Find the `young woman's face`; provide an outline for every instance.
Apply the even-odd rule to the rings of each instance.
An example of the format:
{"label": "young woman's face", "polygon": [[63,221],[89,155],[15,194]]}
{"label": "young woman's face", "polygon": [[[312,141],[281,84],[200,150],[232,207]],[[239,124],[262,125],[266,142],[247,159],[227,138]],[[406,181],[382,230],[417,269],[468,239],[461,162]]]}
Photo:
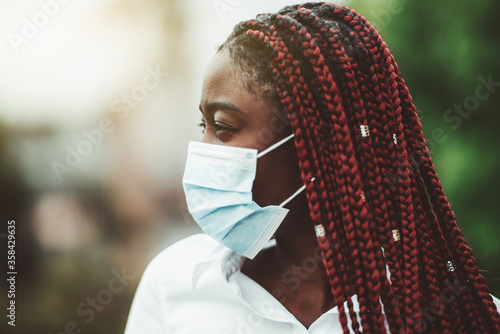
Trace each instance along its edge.
{"label": "young woman's face", "polygon": [[[207,69],[204,75],[200,107],[203,130],[202,142],[206,143],[256,149],[260,152],[278,141],[291,134],[286,115],[283,110],[279,110],[266,100],[247,90],[245,83],[248,77],[242,70],[230,57],[227,51],[221,51],[216,54]],[[259,159],[257,163],[257,172],[253,188],[253,198],[260,206],[278,205],[302,186],[298,164],[298,159],[292,139]]]}

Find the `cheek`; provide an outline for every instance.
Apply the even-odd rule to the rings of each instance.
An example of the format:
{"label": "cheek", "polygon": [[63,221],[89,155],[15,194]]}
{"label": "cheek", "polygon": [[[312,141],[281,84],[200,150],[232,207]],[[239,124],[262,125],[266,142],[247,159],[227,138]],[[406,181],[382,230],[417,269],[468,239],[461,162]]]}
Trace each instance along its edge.
{"label": "cheek", "polygon": [[280,147],[257,160],[257,171],[255,180],[253,186],[253,198],[255,202],[261,206],[274,205],[279,205],[296,191],[303,185],[301,180],[298,162],[298,158],[292,143],[290,142]]}

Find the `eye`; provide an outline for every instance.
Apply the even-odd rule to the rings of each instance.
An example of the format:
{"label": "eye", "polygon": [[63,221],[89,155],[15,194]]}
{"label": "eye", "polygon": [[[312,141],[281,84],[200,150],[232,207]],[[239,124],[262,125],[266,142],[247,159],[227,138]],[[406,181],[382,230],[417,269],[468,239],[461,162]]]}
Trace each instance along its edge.
{"label": "eye", "polygon": [[198,126],[201,127],[201,133],[204,134],[206,130],[206,123],[203,121],[199,123]]}
{"label": "eye", "polygon": [[214,133],[218,140],[222,141],[220,142],[225,142],[229,140],[232,136],[232,135],[236,133],[236,128],[225,123],[220,122],[216,121],[213,125]]}
{"label": "eye", "polygon": [[229,126],[223,123],[219,122],[215,122],[215,124],[214,125],[216,134],[222,131],[229,131],[233,130],[232,127]]}

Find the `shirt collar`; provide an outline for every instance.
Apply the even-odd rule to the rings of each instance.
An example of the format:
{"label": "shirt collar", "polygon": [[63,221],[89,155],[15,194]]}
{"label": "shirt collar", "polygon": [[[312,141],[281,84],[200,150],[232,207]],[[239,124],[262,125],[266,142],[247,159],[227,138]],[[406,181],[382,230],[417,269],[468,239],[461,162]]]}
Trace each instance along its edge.
{"label": "shirt collar", "polygon": [[219,265],[222,266],[226,261],[225,259],[233,254],[237,254],[236,253],[224,246],[218,243],[215,243],[213,248],[208,250],[206,254],[200,261],[196,263],[193,269],[192,280],[192,288],[195,289],[198,282],[202,275],[210,268],[215,265]]}
{"label": "shirt collar", "polygon": [[[227,281],[231,275],[240,270],[245,258],[245,257],[233,251],[217,242],[212,249],[208,250],[207,255],[194,266],[192,280],[193,289],[195,288],[200,277],[213,265],[220,265],[221,272],[225,280]],[[272,238],[263,249],[273,247],[277,242]]]}
{"label": "shirt collar", "polygon": [[[209,251],[208,251],[206,256],[196,264],[193,271],[192,284],[193,289],[195,289],[200,277],[210,268],[215,265],[220,268],[220,272],[226,284],[240,290],[237,283],[234,279],[231,283],[230,278],[236,273],[240,276],[244,277],[245,280],[250,280],[252,279],[240,272],[241,267],[245,260],[245,257],[218,243]],[[355,312],[359,312],[359,305],[356,294],[352,296],[353,309]],[[335,306],[324,314],[338,314],[338,307]],[[276,243],[274,239],[272,239],[266,244],[265,248],[273,247]],[[266,291],[262,291],[264,294],[267,293],[269,298],[273,299],[281,305],[271,294]],[[347,310],[347,301],[343,304]],[[255,284],[259,284],[258,283],[251,281]],[[279,312],[280,316],[283,312]]]}

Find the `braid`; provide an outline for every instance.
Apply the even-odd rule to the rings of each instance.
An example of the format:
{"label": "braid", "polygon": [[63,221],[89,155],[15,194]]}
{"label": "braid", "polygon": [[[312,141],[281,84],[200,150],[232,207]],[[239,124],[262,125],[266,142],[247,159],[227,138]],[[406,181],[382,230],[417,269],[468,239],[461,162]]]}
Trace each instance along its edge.
{"label": "braid", "polygon": [[[350,92],[350,100],[352,105],[360,114],[354,112],[350,113],[353,124],[365,124],[367,112],[373,122],[379,117],[373,117],[373,110],[363,108],[364,100],[370,100],[369,94],[365,94],[368,90],[363,85],[365,79],[361,76],[358,78],[361,84],[362,90],[359,89],[355,71],[360,67],[348,56],[344,46],[340,45],[340,48],[336,50],[339,61],[343,66],[345,70],[345,74],[343,78],[339,78],[343,92]],[[368,188],[367,195],[373,199],[374,207],[378,207],[378,201],[384,202],[383,195],[379,198],[376,194],[380,192],[375,181],[375,176],[380,174],[380,169],[378,165],[372,162],[377,162],[370,137],[365,141],[359,141],[357,135],[352,138],[361,146],[357,146],[357,153],[363,169],[363,175],[368,175],[365,189]],[[386,305],[390,306],[391,312],[388,313],[395,316],[390,323],[391,331],[396,332],[396,326],[400,325],[399,311],[396,306],[394,298],[394,292],[390,287],[387,279],[385,265],[378,238],[382,238],[385,243],[388,239],[384,233],[384,226],[383,222],[390,222],[387,218],[382,222],[383,213],[379,216],[375,215],[378,224],[380,234],[374,239],[377,255],[378,267],[380,271],[380,277],[384,293],[381,297]],[[337,36],[341,33],[330,28],[329,32],[328,42],[324,44],[338,46]],[[356,116],[357,121],[353,120],[352,114]],[[360,97],[363,90],[364,99]],[[353,132],[358,131],[355,125]],[[365,159],[364,152],[368,155]],[[384,248],[389,248],[385,244]],[[390,227],[386,229],[390,231]]]}
{"label": "braid", "polygon": [[[329,33],[328,42],[323,39],[321,33],[317,33],[318,39],[325,48],[329,45],[334,46],[336,54],[340,63],[342,63],[345,73],[344,77],[339,80],[344,89],[342,91],[350,91],[350,95],[347,95],[346,100],[350,99],[352,106],[360,112],[360,115],[353,112],[348,114],[358,116],[356,124],[365,124],[366,111],[363,107],[364,102],[361,98],[360,93],[353,69],[357,69],[357,64],[350,62],[351,58],[347,54],[343,45],[339,45],[337,38],[340,32],[331,28],[321,31]],[[380,277],[384,293],[381,297],[384,301],[384,304],[390,306],[392,312],[388,313],[395,316],[390,323],[393,332],[397,332],[392,325],[396,325],[400,322],[399,317],[399,311],[396,307],[392,289],[390,289],[385,270],[385,264],[378,239],[374,237],[374,243],[378,267],[380,271]],[[378,174],[378,166],[372,164],[372,159],[374,156],[370,138],[366,141],[361,141],[360,143],[364,150],[370,151],[373,155],[366,160],[363,155],[358,156],[364,171],[365,169],[365,161],[368,165],[368,170],[376,170],[371,176]],[[320,21],[324,26],[326,22],[313,14],[310,10],[304,12],[309,15],[314,15],[315,21],[311,23],[316,27]],[[375,184],[370,176],[367,183],[373,187]],[[357,153],[362,153],[359,145]],[[352,138],[358,143],[356,135]],[[331,54],[331,49],[327,49],[327,53]],[[346,82],[350,83],[347,86],[342,84]],[[352,131],[356,133],[356,128]],[[374,228],[371,224],[370,228]]]}
{"label": "braid", "polygon": [[[336,108],[335,105],[339,106],[340,100],[335,101],[332,97],[341,96],[335,88],[335,84],[329,72],[324,70],[319,64],[324,64],[324,60],[316,44],[312,39],[310,34],[306,33],[301,24],[292,19],[290,21],[292,29],[298,32],[299,37],[297,43],[309,44],[309,49],[305,49],[304,54],[306,55],[313,66],[313,71],[317,73],[318,81],[323,83],[321,86],[322,91],[320,93],[326,102],[327,107],[334,116],[336,113],[336,109],[342,113],[340,117],[346,118],[341,109]],[[364,223],[359,222],[359,227],[356,231],[360,242],[361,260],[365,262],[365,268],[373,257],[373,253],[368,253],[369,250],[365,243],[371,241],[368,237],[369,233],[368,218],[367,216]],[[366,286],[366,291],[370,293],[371,300],[375,315],[371,321],[375,324],[377,332],[380,332],[383,324],[376,323],[377,319],[382,319],[376,315],[381,312],[381,307],[378,301],[379,276],[376,272],[376,276],[368,277],[372,279],[372,283],[371,287]],[[348,139],[349,133],[346,127],[346,135],[342,136],[346,145],[350,145],[351,141]],[[355,217],[356,211],[352,211],[351,213]],[[350,175],[345,175],[345,178],[349,179]],[[350,168],[352,171],[356,166]],[[327,76],[323,77],[324,73]],[[355,223],[358,221],[355,218]],[[367,231],[364,233],[361,231]],[[348,209],[347,205],[345,208]]]}
{"label": "braid", "polygon": [[[334,300],[339,307],[339,317],[344,333],[386,333],[386,319],[391,333],[499,333],[500,318],[476,262],[457,225],[432,163],[412,99],[387,44],[365,18],[347,7],[322,3],[307,3],[302,5],[288,6],[275,14],[260,14],[256,19],[240,23],[219,50],[227,50],[230,56],[249,76],[247,86],[250,91],[286,110],[295,139],[302,179],[305,184],[311,219],[318,230],[318,242]],[[451,283],[460,288],[454,300],[445,299],[445,293]],[[352,294],[357,296],[359,303],[359,319],[353,307]],[[425,318],[430,309],[439,312],[433,319]]]}
{"label": "braid", "polygon": [[[278,90],[282,96],[282,102],[289,111],[297,110],[296,103],[307,113],[318,117],[318,110],[313,101],[306,85],[303,83],[301,74],[296,62],[280,40],[270,46],[275,47],[278,52],[276,57],[274,66],[278,84]],[[345,272],[342,276],[342,267],[337,264],[343,263],[341,252],[336,252],[337,256],[336,262],[332,260],[331,251],[331,247],[325,249],[328,239],[324,238],[319,239],[325,265],[332,287],[332,291],[336,300],[343,299],[340,295],[342,290],[339,284],[339,277],[345,281]],[[317,155],[307,124],[314,125],[315,121],[304,124],[306,128],[305,134],[298,126],[295,135],[298,149],[299,157],[304,157],[308,156],[310,151],[313,156]],[[321,222],[320,211],[318,197],[319,192],[323,200],[325,199],[324,182],[320,181],[318,186],[318,190],[313,189],[308,189],[308,195],[313,221]],[[291,71],[295,71],[298,82],[303,89],[297,92],[295,100],[287,94],[286,81],[282,79],[281,73],[286,73],[290,76]],[[301,166],[305,180],[310,180],[312,176],[306,172],[310,167],[309,162],[307,160]],[[316,133],[314,137],[317,147],[323,140],[321,134],[315,129],[310,130]],[[344,308],[340,308],[340,315],[341,321],[345,327],[346,323]],[[266,41],[265,36],[261,33],[252,32],[254,36],[258,36]],[[337,242],[342,242],[342,239],[337,239],[335,235],[329,236]],[[294,128],[293,123],[298,120],[292,115],[291,121]],[[323,162],[320,164],[323,168],[329,164]],[[322,181],[321,175],[317,174],[314,176]],[[304,141],[309,144],[309,147],[301,145]],[[356,324],[357,320],[354,317],[353,323]],[[318,165],[313,166],[317,169]],[[303,140],[308,137],[307,141]],[[329,212],[327,206],[326,211]],[[325,202],[328,206],[328,201]]]}
{"label": "braid", "polygon": [[[445,195],[432,162],[422,134],[420,133],[415,133],[417,142],[421,145],[413,143],[413,146],[420,151],[422,162],[419,167],[424,182],[429,192],[430,199],[433,204],[432,208],[437,217],[440,227],[450,244],[448,252],[458,268],[454,273],[453,277],[457,279],[459,283],[469,287],[463,294],[462,299],[467,298],[468,302],[463,305],[468,311],[466,316],[475,316],[479,326],[484,327],[484,322],[489,320],[496,331],[499,331],[500,318],[488,290],[483,278],[480,274],[475,260],[470,249],[467,244],[455,221],[454,216],[449,203]],[[420,128],[420,122],[416,116],[409,118],[409,127]],[[484,311],[491,315],[491,319],[484,319]],[[408,89],[403,89],[404,95],[409,97]],[[415,109],[411,100],[407,100],[411,108]],[[473,306],[478,304],[480,308]],[[400,85],[405,83],[401,81]]]}
{"label": "braid", "polygon": [[[405,177],[398,179],[399,188],[398,188],[401,219],[401,224],[403,247],[403,282],[405,289],[404,305],[406,316],[406,331],[409,332],[408,326],[411,321],[410,316],[414,314],[414,319],[417,324],[419,319],[418,288],[418,276],[417,247],[413,211],[413,206],[409,178]],[[384,78],[388,78],[388,93],[396,122],[396,136],[397,142],[396,146],[398,159],[401,163],[398,169],[403,176],[408,176],[409,170],[407,163],[408,158],[405,146],[404,135],[402,129],[400,101],[397,94],[393,75],[386,72],[391,70],[392,63],[387,69],[379,63],[381,73],[380,76]],[[354,11],[343,8],[334,9],[334,14],[338,15],[357,30],[362,37],[365,37],[370,31],[357,16],[359,16]],[[386,46],[383,43],[378,49],[379,55],[378,59],[383,62],[388,51]]]}

